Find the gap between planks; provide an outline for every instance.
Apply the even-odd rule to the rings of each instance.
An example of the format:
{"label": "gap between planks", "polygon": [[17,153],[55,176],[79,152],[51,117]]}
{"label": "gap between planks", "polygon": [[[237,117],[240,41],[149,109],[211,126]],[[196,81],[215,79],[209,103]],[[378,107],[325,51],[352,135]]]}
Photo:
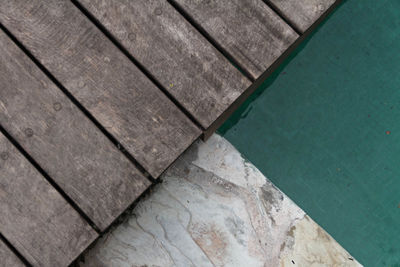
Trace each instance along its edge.
{"label": "gap between planks", "polygon": [[161,92],[162,92],[182,111],[197,127],[203,131],[205,130],[204,128],[192,114],[176,99],[166,90],[156,78],[152,75],[150,71],[145,68],[139,61],[135,59],[119,41],[114,37],[112,33],[105,28],[89,11],[76,0],[69,0],[98,28],[127,58],[128,58],[133,64],[145,74],[147,78],[155,84]]}
{"label": "gap between planks", "polygon": [[[0,232],[0,259],[2,260],[2,264],[5,264],[4,267],[19,267],[26,266],[30,267],[32,266],[19,252]],[[1,257],[6,257],[4,258]]]}
{"label": "gap between planks", "polygon": [[[5,87],[0,91],[2,108],[7,112],[0,115],[0,130],[42,175],[97,232],[103,230],[139,196],[150,183],[107,139],[89,120],[46,76],[6,34],[1,33],[0,38],[3,62],[0,66],[5,76],[0,75]],[[32,133],[29,137],[20,132],[29,126]],[[18,74],[19,79],[11,78],[14,73]],[[56,110],[53,103],[57,103],[60,108]],[[103,198],[101,202],[96,201],[99,197]],[[14,96],[18,97],[17,103]],[[48,109],[48,104],[53,107]],[[28,111],[26,106],[30,107]]]}
{"label": "gap between planks", "polygon": [[[304,33],[288,50],[290,50],[287,54],[286,52],[277,60],[276,64],[272,65],[259,79],[257,79],[253,85],[255,85],[259,84],[269,76],[273,70],[275,70],[280,63],[285,60],[290,53],[294,50],[294,48],[298,46],[298,44],[306,38],[312,31],[316,26],[318,24],[339,4],[340,0],[329,9]],[[255,90],[256,86],[251,86],[255,88],[251,90],[247,90],[248,92],[244,98],[236,101],[240,102],[243,102],[247,97],[249,95]],[[116,143],[114,144],[118,146],[118,143],[115,139]],[[235,103],[235,105],[240,105],[240,103]]]}
{"label": "gap between planks", "polygon": [[27,55],[30,59],[60,90],[69,98],[71,102],[75,104],[97,127],[126,157],[141,173],[153,183],[156,179],[148,173],[145,169],[125,148],[111,133],[107,131],[85,107],[54,77],[48,69],[41,64],[21,42],[0,22],[0,29]]}
{"label": "gap between planks", "polygon": [[205,29],[190,16],[178,3],[173,0],[167,0],[167,2],[177,10],[194,28],[208,40],[210,44],[211,44],[223,55],[230,61],[235,68],[236,68],[252,82],[256,81],[253,77],[240,62],[236,60],[234,56],[231,54],[218,43]]}
{"label": "gap between planks", "polygon": [[203,36],[171,5],[165,1],[156,1],[152,0],[141,3],[135,3],[123,0],[119,1],[106,1],[98,0],[92,1],[80,0],[74,2],[105,31],[121,49],[133,60],[143,67],[147,73],[164,93],[168,94],[185,110],[185,114],[192,117],[203,131],[250,85],[250,81],[246,78]]}
{"label": "gap between planks", "polygon": [[[198,138],[201,132],[179,108],[152,82],[78,9],[70,1],[44,0],[45,4],[34,1],[26,3],[21,0],[4,5],[0,13],[0,19],[3,24],[62,85],[106,128],[153,177],[158,177],[183,151]],[[45,32],[41,27],[46,28]]]}

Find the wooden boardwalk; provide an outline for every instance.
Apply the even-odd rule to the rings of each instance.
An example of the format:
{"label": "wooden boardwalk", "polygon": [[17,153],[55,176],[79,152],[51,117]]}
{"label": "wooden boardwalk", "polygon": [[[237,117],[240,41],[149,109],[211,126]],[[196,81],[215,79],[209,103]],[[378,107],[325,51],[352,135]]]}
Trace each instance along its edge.
{"label": "wooden boardwalk", "polygon": [[199,137],[208,138],[227,118],[339,2],[334,0],[156,0],[139,1],[118,0],[17,0],[1,2],[0,8],[0,266],[68,266],[100,235]]}

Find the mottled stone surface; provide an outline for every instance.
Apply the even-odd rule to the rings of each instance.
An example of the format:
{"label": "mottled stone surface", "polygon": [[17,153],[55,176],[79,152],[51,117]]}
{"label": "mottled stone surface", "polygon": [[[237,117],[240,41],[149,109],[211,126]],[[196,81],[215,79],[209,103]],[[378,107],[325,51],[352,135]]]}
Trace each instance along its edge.
{"label": "mottled stone surface", "polygon": [[163,182],[155,187],[153,191],[147,198],[142,200],[124,222],[113,229],[105,236],[84,256],[85,262],[79,265],[86,267],[117,266],[125,267],[142,266],[359,266],[359,264],[334,240],[285,195],[275,187],[252,165],[244,160],[238,152],[223,138],[215,134],[207,143],[197,142],[162,176]]}
{"label": "mottled stone surface", "polygon": [[357,261],[346,252],[343,249],[337,242],[318,225],[306,215],[305,217],[294,224],[288,233],[291,238],[288,238],[289,242],[294,242],[291,245],[283,244],[284,248],[280,256],[282,266],[292,266],[293,262],[298,266],[305,266],[309,267],[318,266],[361,266]]}

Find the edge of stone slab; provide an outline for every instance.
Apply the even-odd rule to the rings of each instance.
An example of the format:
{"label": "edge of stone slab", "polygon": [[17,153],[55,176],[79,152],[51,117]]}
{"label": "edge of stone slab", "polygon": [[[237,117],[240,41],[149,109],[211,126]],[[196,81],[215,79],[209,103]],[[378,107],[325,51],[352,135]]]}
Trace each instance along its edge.
{"label": "edge of stone slab", "polygon": [[86,262],[75,266],[142,266],[148,264],[152,266],[239,266],[245,262],[250,266],[347,266],[359,266],[361,265],[328,234],[277,188],[253,165],[244,159],[236,149],[225,139],[215,134],[205,143],[199,140],[173,164],[161,178],[163,182],[155,186],[154,190],[141,199],[136,207],[120,219],[121,223],[100,239],[85,255]]}
{"label": "edge of stone slab", "polygon": [[[303,257],[301,251],[308,250],[317,250],[316,243],[319,240],[324,246],[325,250],[323,253],[333,259],[338,259],[340,250],[348,254],[341,255],[342,262],[332,262],[333,266],[363,266],[352,256],[327,232],[311,218],[295,203],[266,177],[250,162],[244,158],[236,148],[225,139],[218,134],[214,134],[205,142],[200,140],[193,145],[197,147],[197,156],[192,163],[208,171],[212,172],[222,178],[235,184],[249,189],[260,188],[267,184],[278,192],[293,205],[299,208],[303,214],[303,218],[297,219],[288,233],[288,235],[294,238],[293,250],[287,249],[290,247],[282,247],[281,264],[285,265],[297,263],[301,266],[313,266],[308,257]],[[334,253],[329,255],[329,247],[334,248]],[[186,153],[193,153],[191,149]],[[305,233],[309,233],[308,237]]]}

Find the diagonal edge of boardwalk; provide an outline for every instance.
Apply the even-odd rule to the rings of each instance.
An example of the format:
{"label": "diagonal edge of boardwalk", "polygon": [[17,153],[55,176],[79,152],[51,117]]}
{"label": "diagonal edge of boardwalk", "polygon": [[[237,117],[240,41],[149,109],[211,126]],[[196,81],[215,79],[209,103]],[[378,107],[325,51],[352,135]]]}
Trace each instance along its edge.
{"label": "diagonal edge of boardwalk", "polygon": [[103,0],[81,0],[75,3],[90,17],[94,16],[94,22],[100,23],[128,52],[136,60],[157,80],[166,91],[170,94],[206,129],[251,85],[250,81],[242,74],[178,12],[166,1],[151,0],[143,1],[113,0],[109,1]]}
{"label": "diagonal edge of boardwalk", "polygon": [[97,238],[97,234],[62,197],[4,136],[0,133],[0,178],[0,232],[19,252],[27,261],[36,266],[66,266],[74,259]]}
{"label": "diagonal edge of boardwalk", "polygon": [[250,96],[256,91],[267,78],[271,76],[274,71],[277,70],[280,65],[284,63],[293,52],[304,40],[308,38],[325,19],[344,1],[342,0],[335,0],[335,2],[331,5],[325,11],[319,18],[315,20],[313,24],[308,27],[306,31],[299,36],[271,65],[263,72],[243,94],[238,98],[236,100],[203,134],[203,139],[206,140],[237,110],[246,100]]}
{"label": "diagonal edge of boardwalk", "polygon": [[207,1],[193,0],[169,0],[177,8],[201,31],[217,46],[225,52],[238,66],[255,80],[279,58],[295,41],[299,36],[292,28],[267,5],[261,0],[211,0]]}
{"label": "diagonal edge of boardwalk", "polygon": [[274,62],[274,64],[275,64],[275,63]]}
{"label": "diagonal edge of boardwalk", "polygon": [[331,6],[335,4],[336,0],[284,0],[286,1],[278,0],[264,0],[270,5],[274,7],[277,12],[293,25],[299,32],[303,33],[317,21]]}

